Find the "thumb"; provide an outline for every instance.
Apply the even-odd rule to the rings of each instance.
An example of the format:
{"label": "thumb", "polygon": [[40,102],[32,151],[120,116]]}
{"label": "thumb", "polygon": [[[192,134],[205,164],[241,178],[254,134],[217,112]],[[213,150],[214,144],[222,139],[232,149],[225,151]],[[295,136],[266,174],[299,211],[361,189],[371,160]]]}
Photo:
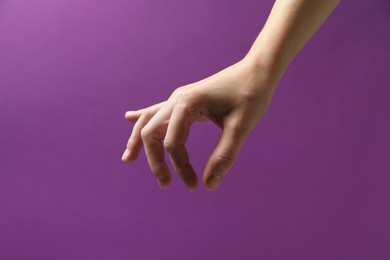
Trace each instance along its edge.
{"label": "thumb", "polygon": [[230,169],[235,161],[238,154],[250,130],[245,124],[243,124],[239,117],[228,117],[223,125],[222,134],[218,142],[207,163],[204,171],[202,180],[203,184],[207,189],[211,190],[215,190],[220,184],[222,180],[227,173]]}

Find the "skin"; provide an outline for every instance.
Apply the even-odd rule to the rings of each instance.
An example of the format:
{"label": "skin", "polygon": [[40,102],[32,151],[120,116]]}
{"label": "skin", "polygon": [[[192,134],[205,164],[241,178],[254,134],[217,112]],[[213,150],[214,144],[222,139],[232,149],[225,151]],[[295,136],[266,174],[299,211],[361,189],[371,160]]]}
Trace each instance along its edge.
{"label": "skin", "polygon": [[194,83],[177,88],[167,100],[149,107],[134,111],[127,111],[125,115],[126,120],[135,123],[125,151],[122,157],[122,162],[131,162],[137,159],[143,144],[150,168],[161,188],[167,188],[173,178],[165,159],[165,149],[168,154],[176,172],[190,191],[194,191],[198,185],[198,177],[191,164],[185,145],[192,123],[199,121],[211,121],[223,130],[221,136],[215,148],[207,162],[202,177],[202,182],[205,188],[211,191],[216,190],[234,163],[241,148],[251,130],[257,125],[266,112],[279,81],[290,63],[296,55],[319,28],[338,4],[340,0],[276,0],[265,25],[246,56],[236,63],[209,77]]}

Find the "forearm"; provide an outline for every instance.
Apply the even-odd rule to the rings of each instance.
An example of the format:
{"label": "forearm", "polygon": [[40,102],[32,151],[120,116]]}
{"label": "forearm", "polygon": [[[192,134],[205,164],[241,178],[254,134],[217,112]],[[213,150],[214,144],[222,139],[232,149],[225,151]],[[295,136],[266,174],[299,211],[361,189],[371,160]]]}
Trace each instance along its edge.
{"label": "forearm", "polygon": [[275,86],[290,63],[296,55],[319,28],[341,0],[276,0],[274,5],[265,25],[245,58],[254,67],[255,71],[262,71],[270,77],[273,84]]}

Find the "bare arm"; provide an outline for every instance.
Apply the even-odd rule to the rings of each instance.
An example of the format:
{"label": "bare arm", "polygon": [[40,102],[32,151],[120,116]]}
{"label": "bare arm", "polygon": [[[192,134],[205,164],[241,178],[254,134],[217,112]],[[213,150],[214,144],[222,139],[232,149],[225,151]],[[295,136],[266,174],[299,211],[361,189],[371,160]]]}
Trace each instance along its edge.
{"label": "bare arm", "polygon": [[252,62],[252,65],[261,70],[267,69],[269,76],[275,79],[280,79],[290,63],[296,55],[304,46],[307,42],[314,34],[328,17],[341,0],[277,0],[274,5],[264,27],[263,28],[252,46],[245,59]]}
{"label": "bare arm", "polygon": [[192,123],[199,121],[211,121],[223,130],[220,139],[205,167],[202,178],[203,185],[210,190],[215,190],[232,166],[248,134],[264,115],[271,101],[274,90],[287,67],[296,55],[321,25],[339,2],[338,0],[277,0],[264,27],[248,53],[243,59],[221,71],[209,77],[194,83],[176,89],[167,100],[146,108],[127,112],[125,116],[128,121],[135,123],[125,151],[122,158],[123,162],[131,162],[137,158],[143,144],[150,168],[161,188],[169,186],[172,176],[166,163],[164,150],[167,150],[176,172],[190,191],[195,190],[198,184],[198,178],[191,164],[187,150],[185,146]]}

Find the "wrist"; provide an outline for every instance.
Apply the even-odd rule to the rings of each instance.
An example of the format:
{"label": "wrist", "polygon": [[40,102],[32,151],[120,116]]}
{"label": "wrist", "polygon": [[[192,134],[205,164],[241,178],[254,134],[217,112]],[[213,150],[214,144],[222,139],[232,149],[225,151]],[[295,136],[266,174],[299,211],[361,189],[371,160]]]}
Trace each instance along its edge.
{"label": "wrist", "polygon": [[287,66],[280,57],[264,50],[260,51],[254,51],[251,49],[247,54],[241,61],[254,77],[258,79],[258,80],[262,86],[266,85],[268,87],[272,89],[276,88],[279,81],[283,75],[285,70]]}

